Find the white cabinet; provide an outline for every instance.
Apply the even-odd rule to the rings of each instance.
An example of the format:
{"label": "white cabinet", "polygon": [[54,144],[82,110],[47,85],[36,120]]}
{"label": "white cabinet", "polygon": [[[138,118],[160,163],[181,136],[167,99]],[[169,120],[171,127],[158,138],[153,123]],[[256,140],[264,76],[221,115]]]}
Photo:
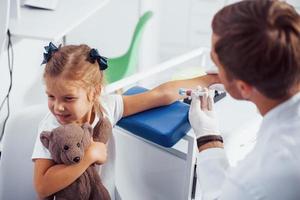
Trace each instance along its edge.
{"label": "white cabinet", "polygon": [[41,9],[34,9],[23,6],[20,9],[20,18],[11,18],[9,22],[9,28],[12,35],[21,38],[31,38],[36,39],[58,41],[70,31],[85,21],[88,20],[91,15],[97,12],[104,7],[104,5],[108,3],[109,0],[92,0],[86,3],[82,0],[65,0],[59,2],[56,9],[52,11]]}
{"label": "white cabinet", "polygon": [[160,43],[162,47],[161,52],[163,58],[175,56],[181,53],[201,46],[210,47],[211,29],[211,22],[214,15],[217,11],[225,5],[226,1],[224,0],[191,0],[187,1],[175,0],[167,0],[162,2],[162,10],[161,33]]}
{"label": "white cabinet", "polygon": [[212,31],[211,30],[211,24],[214,14],[220,9],[224,6],[225,2],[224,0],[191,0],[190,3],[190,8],[189,19],[190,23],[189,30],[189,39],[188,43],[190,47],[198,47],[203,46],[210,47],[210,40]]}

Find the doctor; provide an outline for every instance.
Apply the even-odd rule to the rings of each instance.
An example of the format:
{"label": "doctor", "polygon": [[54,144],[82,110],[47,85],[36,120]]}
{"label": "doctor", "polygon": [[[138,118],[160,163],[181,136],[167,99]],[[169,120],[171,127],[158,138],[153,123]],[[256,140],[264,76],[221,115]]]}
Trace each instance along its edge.
{"label": "doctor", "polygon": [[221,81],[230,95],[237,99],[246,100],[254,103],[263,117],[262,123],[258,135],[256,145],[253,150],[236,168],[230,169],[224,152],[222,138],[217,127],[210,97],[193,97],[189,115],[189,119],[197,138],[199,153],[197,157],[197,167],[198,185],[202,192],[202,199],[243,200],[300,200],[300,194],[300,17],[293,7],[284,2],[267,0],[252,0],[236,3],[228,6],[219,11],[214,17],[212,24],[213,31],[211,56],[218,68]]}

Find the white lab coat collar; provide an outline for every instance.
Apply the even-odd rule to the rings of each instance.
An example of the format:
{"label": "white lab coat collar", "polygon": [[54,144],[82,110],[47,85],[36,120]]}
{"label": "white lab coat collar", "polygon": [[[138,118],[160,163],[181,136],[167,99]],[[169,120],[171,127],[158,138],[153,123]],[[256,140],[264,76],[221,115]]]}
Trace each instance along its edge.
{"label": "white lab coat collar", "polygon": [[[287,122],[287,119],[293,120],[294,118],[298,116],[300,112],[298,111],[300,108],[300,92],[299,92],[293,96],[289,99],[275,107],[268,112],[266,114],[263,118],[262,123],[258,132],[257,137],[257,138],[264,137],[264,139],[260,141],[268,141],[267,137],[271,137],[272,136],[267,134],[271,134],[275,131],[269,131],[273,129],[275,123],[277,128],[281,125],[284,125],[285,122]],[[296,104],[299,104],[298,109],[294,109],[297,108]]]}
{"label": "white lab coat collar", "polygon": [[263,123],[266,122],[267,122],[275,116],[280,118],[281,114],[289,114],[289,109],[296,109],[292,106],[295,104],[300,101],[300,92],[299,92],[287,100],[275,107],[265,114],[267,115],[264,116]]}

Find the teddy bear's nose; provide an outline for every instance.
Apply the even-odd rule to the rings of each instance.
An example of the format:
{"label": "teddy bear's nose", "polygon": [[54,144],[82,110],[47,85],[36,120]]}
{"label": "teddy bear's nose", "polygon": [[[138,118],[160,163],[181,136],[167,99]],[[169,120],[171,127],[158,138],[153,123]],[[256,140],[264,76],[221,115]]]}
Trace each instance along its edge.
{"label": "teddy bear's nose", "polygon": [[78,162],[80,161],[80,157],[76,157],[72,160],[77,163]]}

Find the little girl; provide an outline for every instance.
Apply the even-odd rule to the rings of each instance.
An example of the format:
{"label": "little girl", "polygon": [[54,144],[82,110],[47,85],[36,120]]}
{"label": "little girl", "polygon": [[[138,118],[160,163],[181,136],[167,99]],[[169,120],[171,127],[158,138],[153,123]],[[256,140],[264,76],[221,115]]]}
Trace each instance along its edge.
{"label": "little girl", "polygon": [[[163,84],[145,93],[128,96],[114,95],[100,95],[103,87],[103,72],[107,67],[105,58],[99,55],[97,49],[92,49],[86,45],[70,45],[57,48],[51,43],[45,49],[43,64],[46,64],[43,76],[46,88],[46,93],[48,97],[48,107],[50,111],[41,122],[38,130],[40,134],[43,131],[49,131],[63,124],[73,123],[82,124],[88,122],[94,127],[99,120],[108,119],[107,122],[113,126],[123,117],[155,107],[170,104],[180,98],[177,90],[181,87],[193,87],[199,85],[206,87],[219,81],[217,76],[209,75],[182,81],[174,81]],[[103,183],[111,195],[111,199],[115,199],[114,170],[115,153],[114,137],[111,137],[107,145],[93,140],[82,161],[77,164],[71,165],[59,165],[54,163],[48,150],[44,148],[40,140],[40,135],[38,135],[32,157],[34,164],[34,185],[39,197],[44,198],[49,196],[56,192],[61,190],[73,182],[93,163],[103,164],[102,166],[101,175]],[[108,163],[106,161],[108,153]]]}

